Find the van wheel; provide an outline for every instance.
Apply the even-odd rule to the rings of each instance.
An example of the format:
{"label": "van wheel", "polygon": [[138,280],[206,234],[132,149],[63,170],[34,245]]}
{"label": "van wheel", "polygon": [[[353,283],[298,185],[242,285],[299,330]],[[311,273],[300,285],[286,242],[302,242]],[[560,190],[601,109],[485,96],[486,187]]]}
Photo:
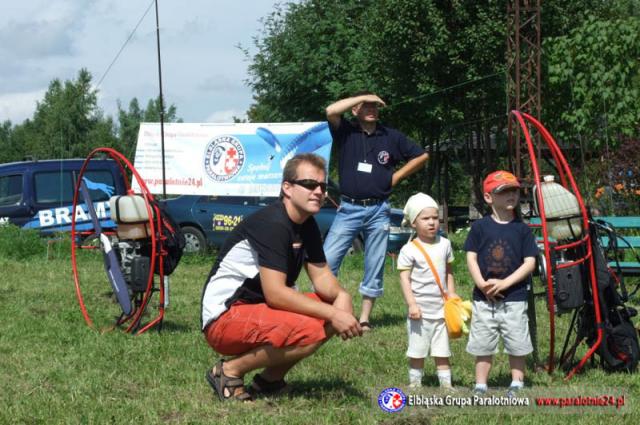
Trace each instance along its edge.
{"label": "van wheel", "polygon": [[198,229],[194,227],[190,226],[185,226],[181,228],[185,239],[185,243],[184,252],[189,253],[196,253],[201,254],[205,252],[206,248],[206,239],[203,233]]}

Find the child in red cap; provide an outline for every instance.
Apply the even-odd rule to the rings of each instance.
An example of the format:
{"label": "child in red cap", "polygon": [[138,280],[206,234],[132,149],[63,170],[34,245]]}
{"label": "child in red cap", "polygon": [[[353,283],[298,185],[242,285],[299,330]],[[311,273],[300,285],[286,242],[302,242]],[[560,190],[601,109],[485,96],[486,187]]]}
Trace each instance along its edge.
{"label": "child in red cap", "polygon": [[466,352],[476,356],[476,378],[475,393],[482,394],[487,391],[487,380],[492,365],[493,355],[498,352],[498,340],[502,338],[505,351],[509,356],[512,379],[507,395],[511,397],[524,386],[525,356],[533,351],[529,332],[527,310],[527,281],[535,266],[535,258],[539,250],[534,237],[528,226],[519,219],[515,212],[518,206],[520,185],[516,177],[508,171],[499,170],[488,175],[483,184],[484,201],[491,207],[491,213],[473,224],[464,245],[469,270],[474,282],[472,319]]}

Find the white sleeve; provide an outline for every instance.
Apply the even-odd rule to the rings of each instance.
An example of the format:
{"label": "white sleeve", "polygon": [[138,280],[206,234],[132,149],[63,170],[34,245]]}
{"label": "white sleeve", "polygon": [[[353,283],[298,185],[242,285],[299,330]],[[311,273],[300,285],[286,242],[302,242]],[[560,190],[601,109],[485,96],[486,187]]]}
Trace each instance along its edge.
{"label": "white sleeve", "polygon": [[446,259],[447,264],[449,264],[453,262],[455,258],[454,259],[454,255],[452,247],[450,240],[446,239],[445,238],[446,244]]}
{"label": "white sleeve", "polygon": [[412,254],[412,250],[409,242],[402,247],[399,253],[397,261],[397,270],[409,270],[413,267],[414,263],[414,257]]}

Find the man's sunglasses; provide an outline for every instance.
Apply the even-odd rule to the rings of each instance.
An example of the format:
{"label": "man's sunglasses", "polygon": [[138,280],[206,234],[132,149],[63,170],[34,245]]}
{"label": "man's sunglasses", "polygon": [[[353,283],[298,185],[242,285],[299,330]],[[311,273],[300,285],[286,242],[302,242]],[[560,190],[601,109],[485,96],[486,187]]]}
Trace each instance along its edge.
{"label": "man's sunglasses", "polygon": [[303,187],[311,191],[315,190],[318,187],[320,187],[322,192],[325,193],[327,189],[327,183],[325,182],[320,182],[313,179],[303,179],[299,180],[290,180],[289,183],[295,184]]}

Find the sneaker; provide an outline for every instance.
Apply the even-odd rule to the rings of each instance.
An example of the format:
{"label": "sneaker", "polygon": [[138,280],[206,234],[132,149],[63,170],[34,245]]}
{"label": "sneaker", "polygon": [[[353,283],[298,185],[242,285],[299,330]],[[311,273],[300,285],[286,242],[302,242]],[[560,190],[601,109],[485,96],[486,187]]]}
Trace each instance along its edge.
{"label": "sneaker", "polygon": [[487,391],[487,389],[476,387],[475,387],[472,392],[475,395],[485,395]]}
{"label": "sneaker", "polygon": [[517,397],[518,393],[522,388],[517,386],[510,386],[507,391],[506,393],[506,397],[511,398]]}
{"label": "sneaker", "polygon": [[444,392],[449,394],[453,394],[458,392],[457,388],[454,387],[450,384],[446,384],[444,385],[440,385],[440,389]]}

